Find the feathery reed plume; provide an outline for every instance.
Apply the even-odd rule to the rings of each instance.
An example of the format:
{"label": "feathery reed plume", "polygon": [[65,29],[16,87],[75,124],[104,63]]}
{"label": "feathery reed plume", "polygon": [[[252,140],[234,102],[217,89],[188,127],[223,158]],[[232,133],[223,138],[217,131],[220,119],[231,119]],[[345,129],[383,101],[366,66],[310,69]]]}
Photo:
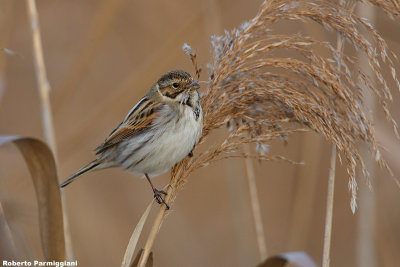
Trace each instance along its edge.
{"label": "feathery reed plume", "polygon": [[[210,70],[206,91],[202,97],[202,104],[204,115],[203,135],[200,144],[205,142],[210,132],[228,124],[229,130],[221,140],[203,152],[194,151],[194,157],[184,159],[173,168],[167,200],[171,206],[177,193],[183,186],[190,173],[215,161],[230,157],[252,157],[264,160],[289,160],[283,157],[268,155],[264,149],[256,150],[256,153],[244,153],[239,149],[242,144],[258,144],[261,148],[266,147],[271,140],[286,140],[291,133],[312,129],[338,148],[340,161],[345,165],[349,176],[349,188],[351,192],[351,210],[355,212],[357,191],[356,166],[367,176],[367,171],[359,152],[359,142],[365,143],[377,162],[381,167],[388,168],[376,143],[371,123],[363,113],[361,92],[363,85],[375,94],[387,118],[392,124],[398,137],[397,126],[388,109],[392,96],[382,71],[387,68],[391,71],[393,79],[400,89],[400,84],[397,79],[393,61],[396,57],[388,48],[384,40],[367,20],[359,17],[350,10],[330,1],[297,1],[277,0],[264,2],[256,16],[236,29],[227,32],[222,36],[213,36],[211,41],[214,49],[211,62],[208,66]],[[355,58],[346,55],[339,51],[328,42],[318,40],[299,34],[276,34],[273,29],[274,24],[282,20],[301,23],[312,21],[317,22],[326,29],[335,31],[356,50],[365,54],[374,77],[370,77],[361,70]],[[167,213],[166,208],[162,206],[154,224],[139,266],[143,266],[152,244],[161,224]],[[370,43],[363,33],[363,28],[374,41]],[[279,52],[286,52],[285,56],[281,57]],[[322,48],[324,55],[317,54]]]}
{"label": "feathery reed plume", "polygon": [[[310,128],[322,135],[330,142],[336,145],[343,157],[350,179],[350,188],[352,192],[352,211],[356,206],[356,167],[359,163],[361,170],[366,173],[365,167],[358,151],[358,142],[365,142],[381,167],[387,167],[376,143],[371,125],[362,110],[361,86],[364,85],[375,93],[388,120],[392,123],[397,136],[397,125],[387,108],[392,96],[382,72],[385,67],[391,69],[392,77],[400,88],[392,59],[396,57],[388,48],[385,42],[368,22],[348,10],[337,5],[321,1],[308,2],[303,0],[300,6],[299,1],[266,1],[256,17],[231,32],[225,32],[225,36],[213,36],[212,41],[214,49],[213,60],[209,66],[210,74],[207,90],[202,99],[204,115],[203,143],[209,132],[228,123],[232,129],[220,143],[191,159],[187,159],[174,168],[172,174],[182,181],[194,170],[216,160],[232,155],[241,144],[248,143],[264,144],[273,139],[285,139],[292,132]],[[326,28],[335,30],[357,50],[365,54],[377,80],[376,84],[359,67],[354,59],[339,52],[329,42],[319,41],[306,36],[274,34],[271,29],[273,23],[282,19],[304,22],[308,19],[318,22]],[[274,56],[280,49],[297,53],[297,57],[278,57]],[[366,40],[360,31],[360,26],[365,28],[375,41],[375,46]],[[330,56],[320,56],[314,51],[317,46],[322,47]],[[262,159],[272,159],[261,152],[256,155],[241,154]],[[381,60],[387,64],[380,64]]]}
{"label": "feathery reed plume", "polygon": [[183,47],[182,45],[182,50],[183,50],[185,54],[189,56],[195,69],[197,79],[200,79],[200,75],[202,70],[202,68],[198,66],[197,61],[197,56],[195,52],[193,50],[188,44],[184,43]]}

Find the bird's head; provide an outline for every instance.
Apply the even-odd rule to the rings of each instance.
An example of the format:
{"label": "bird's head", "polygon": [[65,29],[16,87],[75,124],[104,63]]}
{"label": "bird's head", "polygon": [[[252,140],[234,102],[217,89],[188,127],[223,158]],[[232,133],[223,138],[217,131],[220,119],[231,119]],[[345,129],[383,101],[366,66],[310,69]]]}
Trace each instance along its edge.
{"label": "bird's head", "polygon": [[157,90],[161,95],[163,99],[171,101],[178,101],[182,102],[185,98],[193,92],[200,88],[199,84],[193,80],[192,76],[188,73],[182,70],[174,70],[163,74],[154,86],[159,90]]}

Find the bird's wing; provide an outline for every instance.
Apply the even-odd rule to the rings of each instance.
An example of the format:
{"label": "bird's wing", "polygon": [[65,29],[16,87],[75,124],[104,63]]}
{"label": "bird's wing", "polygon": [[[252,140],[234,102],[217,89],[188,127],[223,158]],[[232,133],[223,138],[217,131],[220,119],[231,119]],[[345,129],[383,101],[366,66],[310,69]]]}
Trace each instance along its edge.
{"label": "bird's wing", "polygon": [[99,154],[111,147],[140,133],[153,126],[156,119],[160,114],[160,110],[161,110],[164,104],[160,103],[159,102],[155,103],[145,97],[144,97],[133,107],[127,115],[122,123],[115,129],[111,133],[102,144],[95,149],[96,154]]}

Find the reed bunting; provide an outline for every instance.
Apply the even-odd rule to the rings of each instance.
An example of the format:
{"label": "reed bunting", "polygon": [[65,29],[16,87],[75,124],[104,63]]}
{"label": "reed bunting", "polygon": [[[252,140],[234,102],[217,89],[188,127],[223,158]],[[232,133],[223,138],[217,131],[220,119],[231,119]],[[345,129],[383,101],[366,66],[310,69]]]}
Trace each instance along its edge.
{"label": "reed bunting", "polygon": [[79,170],[59,185],[63,188],[85,172],[114,167],[120,167],[130,172],[144,174],[151,186],[156,200],[159,204],[163,203],[169,208],[163,196],[167,193],[154,187],[149,177],[164,173],[187,156],[192,156],[192,150],[201,138],[203,118],[198,90],[200,86],[193,79],[189,73],[181,70],[174,70],[165,74],[152,86],[147,94],[131,109],[122,122],[108,137],[102,144],[95,149],[97,158]]}

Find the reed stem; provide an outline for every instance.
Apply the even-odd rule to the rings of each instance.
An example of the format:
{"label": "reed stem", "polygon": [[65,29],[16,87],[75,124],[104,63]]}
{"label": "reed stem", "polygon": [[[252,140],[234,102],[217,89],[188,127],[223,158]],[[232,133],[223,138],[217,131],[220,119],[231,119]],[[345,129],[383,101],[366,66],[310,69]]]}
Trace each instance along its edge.
{"label": "reed stem", "polygon": [[[28,18],[30,22],[33,46],[33,50],[34,64],[38,88],[41,101],[41,109],[43,129],[46,141],[53,153],[55,159],[57,162],[57,150],[50,102],[50,85],[47,78],[46,70],[43,53],[39,23],[39,18],[35,0],[27,0]],[[67,213],[66,212],[66,205],[64,193],[61,190],[60,194],[63,208],[63,216],[64,234],[66,253],[66,258],[72,260],[73,256],[72,246]]]}
{"label": "reed stem", "polygon": [[[258,248],[260,256],[260,262],[264,261],[267,257],[267,251],[263,226],[260,206],[257,189],[254,168],[251,158],[245,158],[245,162],[246,174],[249,187],[249,193],[252,210],[256,232]],[[249,153],[250,149],[248,144],[245,144],[244,147],[245,153]]]}
{"label": "reed stem", "polygon": [[[374,267],[379,265],[376,246],[376,223],[377,219],[376,200],[375,193],[371,191],[375,179],[373,179],[376,173],[375,159],[370,158],[368,149],[365,146],[361,148],[361,156],[365,159],[365,163],[368,168],[370,177],[366,177],[367,183],[360,186],[359,193],[359,200],[360,206],[359,210],[356,245],[357,251],[357,260],[358,266],[367,267]],[[376,114],[376,102],[373,94],[366,88],[362,88],[363,90],[365,111],[370,120],[373,121],[374,114]],[[358,4],[358,12],[360,16],[367,18],[370,23],[375,24],[376,22],[376,15],[372,6],[363,4]],[[360,68],[371,77],[374,77],[373,72],[368,66],[368,62],[364,54],[359,53],[359,60]],[[372,78],[375,83],[376,79]]]}
{"label": "reed stem", "polygon": [[27,0],[28,14],[30,21],[32,37],[33,45],[33,53],[37,83],[40,95],[42,112],[42,120],[45,138],[46,141],[52,150],[54,155],[57,155],[55,137],[53,124],[52,121],[52,117],[49,92],[50,92],[50,86],[47,77],[43,54],[40,30],[39,25],[39,20],[35,0]]}
{"label": "reed stem", "polygon": [[323,258],[322,267],[329,267],[330,261],[330,248],[331,244],[332,224],[333,216],[334,194],[335,173],[336,169],[336,146],[332,144],[331,149],[330,165],[329,174],[328,184],[327,201],[326,209],[325,226],[324,241],[323,254]]}
{"label": "reed stem", "polygon": [[[160,207],[159,211],[155,220],[154,221],[152,228],[145,244],[145,246],[139,261],[138,267],[145,267],[153,245],[162,223],[168,212],[167,208],[166,210],[166,205],[162,204]],[[175,193],[173,189],[174,188],[176,188],[172,186],[168,186],[167,191],[166,201],[172,208],[172,203],[170,203],[171,196]]]}

